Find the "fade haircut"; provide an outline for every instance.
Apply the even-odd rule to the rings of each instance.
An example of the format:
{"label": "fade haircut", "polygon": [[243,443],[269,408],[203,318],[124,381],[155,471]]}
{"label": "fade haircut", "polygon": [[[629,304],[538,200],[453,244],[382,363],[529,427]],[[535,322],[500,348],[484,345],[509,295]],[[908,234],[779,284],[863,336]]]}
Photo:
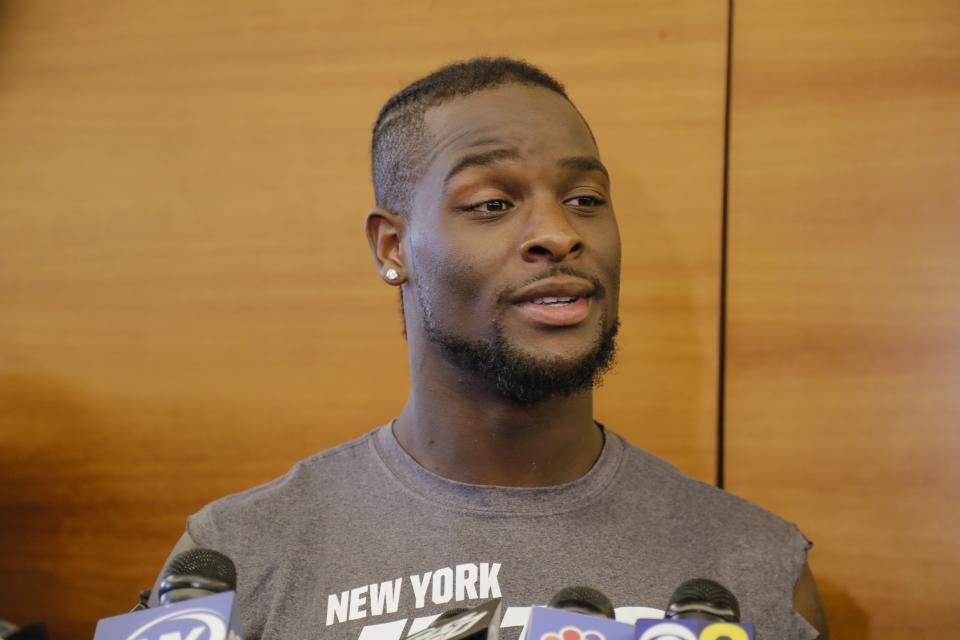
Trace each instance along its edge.
{"label": "fade haircut", "polygon": [[482,90],[495,88],[510,83],[542,87],[555,92],[570,101],[562,84],[538,68],[522,60],[500,57],[479,57],[447,65],[414,82],[389,98],[380,110],[373,129],[372,148],[372,171],[376,205],[399,214],[409,214],[412,206],[413,188],[423,171],[429,142],[426,138],[424,116],[427,110],[453,98],[466,96]]}

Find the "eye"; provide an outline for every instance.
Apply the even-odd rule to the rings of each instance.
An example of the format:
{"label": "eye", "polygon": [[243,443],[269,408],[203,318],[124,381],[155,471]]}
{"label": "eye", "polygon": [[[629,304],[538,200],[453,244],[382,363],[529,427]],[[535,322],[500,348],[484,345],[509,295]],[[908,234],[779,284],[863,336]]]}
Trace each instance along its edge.
{"label": "eye", "polygon": [[511,209],[514,205],[510,201],[503,199],[491,199],[463,207],[464,211],[486,214],[496,214],[503,213]]}
{"label": "eye", "polygon": [[599,197],[591,195],[579,195],[566,199],[568,200],[563,201],[571,206],[582,208],[592,208],[601,206],[607,203],[605,200]]}

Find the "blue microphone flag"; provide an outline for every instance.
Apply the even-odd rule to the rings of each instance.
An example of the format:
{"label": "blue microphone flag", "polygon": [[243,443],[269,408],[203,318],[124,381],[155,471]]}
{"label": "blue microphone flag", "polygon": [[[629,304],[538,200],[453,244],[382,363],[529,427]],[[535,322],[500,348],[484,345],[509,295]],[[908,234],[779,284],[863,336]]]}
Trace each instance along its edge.
{"label": "blue microphone flag", "polygon": [[231,591],[185,601],[174,604],[102,619],[97,624],[94,640],[183,640],[242,640],[243,634],[238,614],[234,607],[235,593]]}

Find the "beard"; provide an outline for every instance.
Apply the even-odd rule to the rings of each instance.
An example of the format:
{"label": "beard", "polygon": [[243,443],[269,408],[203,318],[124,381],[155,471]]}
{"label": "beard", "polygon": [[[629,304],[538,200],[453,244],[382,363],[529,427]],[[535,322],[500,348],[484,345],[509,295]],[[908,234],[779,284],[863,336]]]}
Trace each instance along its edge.
{"label": "beard", "polygon": [[[493,322],[494,335],[491,339],[472,342],[448,333],[437,324],[430,313],[423,313],[425,334],[451,364],[485,382],[500,396],[519,406],[532,406],[550,398],[567,396],[577,391],[599,387],[604,374],[613,366],[616,349],[616,338],[619,328],[619,320],[602,330],[590,349],[573,362],[564,363],[538,358],[522,352],[507,341],[500,319]],[[606,317],[602,317],[601,326],[607,325]]]}

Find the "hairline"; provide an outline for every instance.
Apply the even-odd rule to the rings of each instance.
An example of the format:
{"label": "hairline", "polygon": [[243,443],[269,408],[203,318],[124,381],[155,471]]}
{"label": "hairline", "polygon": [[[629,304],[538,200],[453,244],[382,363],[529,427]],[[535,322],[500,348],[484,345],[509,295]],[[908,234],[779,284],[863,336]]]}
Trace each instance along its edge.
{"label": "hairline", "polygon": [[[390,98],[380,110],[374,128],[371,149],[374,193],[377,206],[401,215],[407,215],[411,212],[416,186],[423,177],[432,142],[428,136],[426,118],[429,110],[478,93],[495,90],[512,85],[539,87],[561,96],[574,110],[586,127],[596,147],[596,139],[588,122],[567,94],[562,84],[535,67],[529,66],[532,70],[543,75],[545,80],[517,76],[515,71],[509,71],[501,79],[468,89],[454,89],[417,99],[416,92],[420,84],[431,78],[433,74],[413,83]],[[407,162],[394,162],[387,175],[377,175],[381,168],[378,162],[387,151],[381,147],[393,126],[406,126],[409,130],[401,135],[401,141],[386,140],[402,146]]]}

